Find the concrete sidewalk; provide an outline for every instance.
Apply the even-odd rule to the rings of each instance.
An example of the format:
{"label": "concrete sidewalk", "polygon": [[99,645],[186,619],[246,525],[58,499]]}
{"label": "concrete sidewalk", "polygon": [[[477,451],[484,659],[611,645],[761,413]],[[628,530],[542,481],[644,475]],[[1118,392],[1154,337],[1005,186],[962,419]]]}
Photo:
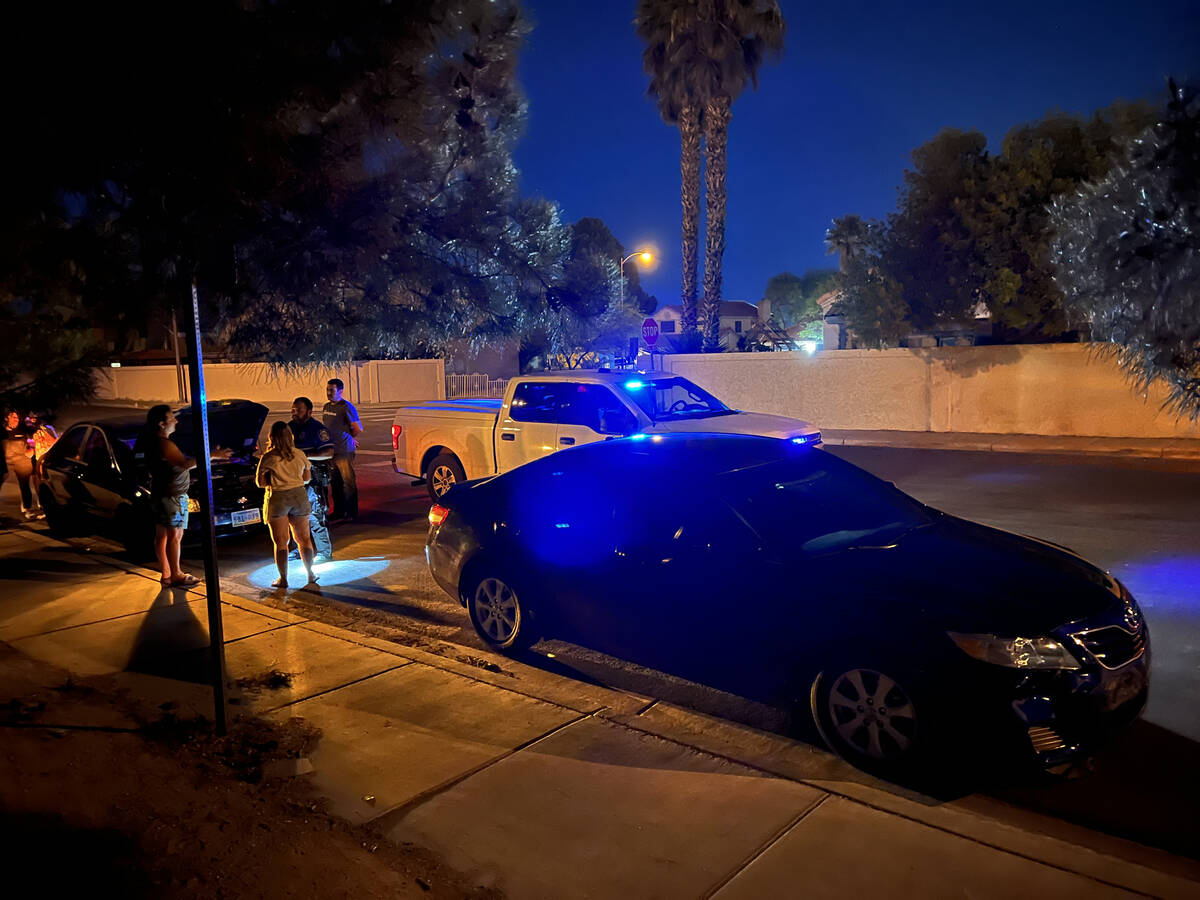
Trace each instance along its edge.
{"label": "concrete sidewalk", "polygon": [[[1199,896],[1200,863],[1021,810],[996,816],[959,802],[940,802],[873,781],[813,747],[641,696],[588,684],[495,656],[485,668],[334,628],[231,594],[223,603],[228,675],[234,681],[278,670],[292,675],[287,687],[239,695],[240,706],[280,721],[300,715],[323,731],[310,774],[335,813],[357,822],[372,822],[392,839],[425,845],[471,877],[517,898],[956,896]],[[0,638],[26,654],[83,676],[109,673],[152,701],[171,700],[203,713],[212,707],[202,676],[208,641],[203,594],[163,589],[154,573],[98,555],[86,555],[18,525],[0,531]]]}

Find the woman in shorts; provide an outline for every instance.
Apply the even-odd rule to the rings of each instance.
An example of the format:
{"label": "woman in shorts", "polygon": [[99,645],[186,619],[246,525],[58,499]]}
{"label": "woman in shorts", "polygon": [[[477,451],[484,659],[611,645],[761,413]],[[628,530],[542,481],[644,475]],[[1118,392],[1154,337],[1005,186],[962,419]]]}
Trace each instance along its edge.
{"label": "woman in shorts", "polygon": [[[200,584],[199,579],[181,569],[181,547],[189,516],[189,493],[191,482],[191,471],[198,464],[194,458],[186,455],[171,439],[179,421],[169,406],[160,403],[147,411],[146,425],[134,448],[135,457],[141,457],[149,473],[151,505],[155,520],[154,548],[161,572],[161,583],[169,587],[188,588]],[[229,459],[231,450],[217,447],[211,453],[211,459]]]}
{"label": "woman in shorts", "polygon": [[265,490],[264,517],[270,529],[279,577],[272,583],[272,587],[284,588],[288,587],[287,564],[289,533],[298,546],[309,584],[314,584],[318,580],[312,569],[313,561],[313,546],[309,524],[311,510],[306,486],[311,477],[311,468],[306,455],[295,448],[291,430],[286,421],[277,421],[271,427],[267,451],[261,457],[256,476],[256,483]]}

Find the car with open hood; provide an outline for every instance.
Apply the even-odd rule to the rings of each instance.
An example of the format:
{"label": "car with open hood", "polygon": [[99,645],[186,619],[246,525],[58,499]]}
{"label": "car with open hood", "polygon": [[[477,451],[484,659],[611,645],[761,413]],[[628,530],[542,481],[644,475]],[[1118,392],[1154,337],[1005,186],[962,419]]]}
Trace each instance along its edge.
{"label": "car with open hood", "polygon": [[796,721],[859,766],[884,773],[949,761],[973,766],[998,755],[1059,773],[1087,756],[1139,715],[1149,692],[1150,637],[1138,603],[1118,580],[1062,546],[1000,530],[937,511],[833,454],[789,441],[724,434],[641,434],[553,454],[499,476],[454,486],[431,510],[426,554],[434,581],[463,605],[485,644],[504,652],[517,651],[546,635],[790,711]]}
{"label": "car with open hood", "polygon": [[[66,429],[42,461],[43,482],[39,494],[50,530],[57,534],[102,533],[124,543],[131,551],[146,552],[154,533],[147,469],[135,448],[145,424],[144,413],[78,422]],[[226,447],[232,452],[228,459],[212,461],[213,517],[218,536],[244,533],[262,522],[263,490],[255,485],[257,442],[268,412],[267,406],[247,400],[231,399],[207,402],[210,448]],[[190,406],[177,410],[178,425],[172,438],[184,453],[193,457],[200,451]],[[194,471],[188,509],[194,514],[201,510]],[[189,522],[189,534],[201,526],[195,514]]]}

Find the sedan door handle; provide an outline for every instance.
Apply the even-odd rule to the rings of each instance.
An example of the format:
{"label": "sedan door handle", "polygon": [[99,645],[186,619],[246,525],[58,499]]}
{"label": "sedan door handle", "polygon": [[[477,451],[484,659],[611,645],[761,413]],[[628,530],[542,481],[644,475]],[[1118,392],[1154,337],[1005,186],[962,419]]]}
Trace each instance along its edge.
{"label": "sedan door handle", "polygon": [[515,441],[515,433],[502,433],[501,440],[508,441]]}
{"label": "sedan door handle", "polygon": [[564,445],[574,445],[576,440],[572,437],[560,437],[559,442]]}

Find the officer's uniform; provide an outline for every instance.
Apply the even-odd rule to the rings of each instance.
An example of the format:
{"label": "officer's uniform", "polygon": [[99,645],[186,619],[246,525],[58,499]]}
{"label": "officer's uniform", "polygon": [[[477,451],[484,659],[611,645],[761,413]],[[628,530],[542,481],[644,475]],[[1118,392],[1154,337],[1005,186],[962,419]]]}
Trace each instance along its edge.
{"label": "officer's uniform", "polygon": [[[310,516],[310,528],[313,538],[315,555],[332,558],[332,546],[327,523],[327,497],[331,476],[330,460],[311,461],[311,479],[307,487],[308,498],[312,508]],[[303,424],[293,419],[289,423],[297,449],[307,454],[317,452],[333,452],[332,437],[321,421],[310,416]]]}

